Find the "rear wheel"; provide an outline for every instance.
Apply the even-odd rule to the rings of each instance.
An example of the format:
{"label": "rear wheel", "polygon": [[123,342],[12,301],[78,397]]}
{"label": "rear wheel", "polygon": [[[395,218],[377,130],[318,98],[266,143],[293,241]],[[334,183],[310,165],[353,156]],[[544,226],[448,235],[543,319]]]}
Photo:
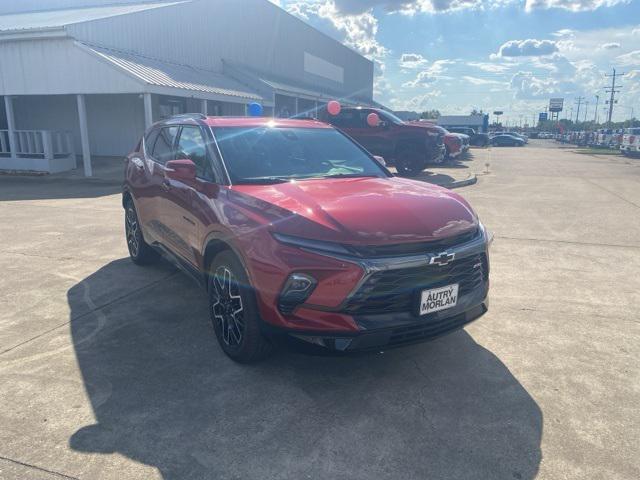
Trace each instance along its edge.
{"label": "rear wheel", "polygon": [[213,260],[210,268],[208,293],[209,297],[209,312],[219,344],[227,356],[238,363],[253,363],[266,357],[273,351],[273,345],[263,334],[260,328],[258,310],[255,295],[243,266],[234,254],[228,250],[218,254]]}
{"label": "rear wheel", "polygon": [[414,177],[420,174],[423,170],[425,166],[424,163],[415,149],[408,147],[401,147],[398,151],[395,157],[395,165],[399,176]]}
{"label": "rear wheel", "polygon": [[137,213],[132,201],[130,200],[126,203],[125,212],[125,231],[128,249],[131,260],[138,265],[146,265],[155,262],[159,258],[159,254],[149,245],[144,240]]}

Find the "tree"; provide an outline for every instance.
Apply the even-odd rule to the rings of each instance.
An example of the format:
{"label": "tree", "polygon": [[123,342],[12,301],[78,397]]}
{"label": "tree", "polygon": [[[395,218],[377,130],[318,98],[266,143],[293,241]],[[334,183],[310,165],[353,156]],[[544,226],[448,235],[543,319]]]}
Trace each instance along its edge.
{"label": "tree", "polygon": [[420,118],[425,119],[438,119],[441,115],[439,111],[435,109],[425,111],[421,113]]}
{"label": "tree", "polygon": [[482,115],[485,113],[481,110],[478,110],[475,108],[473,108],[470,115]]}

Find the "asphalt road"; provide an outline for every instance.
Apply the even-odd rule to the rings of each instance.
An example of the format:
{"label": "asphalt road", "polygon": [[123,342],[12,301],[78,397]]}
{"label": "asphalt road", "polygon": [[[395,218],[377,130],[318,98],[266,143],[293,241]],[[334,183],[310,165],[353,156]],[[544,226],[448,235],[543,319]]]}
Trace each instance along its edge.
{"label": "asphalt road", "polygon": [[110,186],[0,178],[0,479],[366,479],[640,479],[640,323],[640,160],[574,154],[551,143],[534,142],[525,148],[473,150],[474,160],[457,166],[482,174],[477,184],[457,191],[469,199],[496,237],[492,252],[492,292],[490,313],[464,330],[428,344],[356,358],[321,358],[285,352],[258,366],[236,366],[219,351],[206,312],[205,297],[188,278],[166,265],[140,269],[127,260],[118,190]]}

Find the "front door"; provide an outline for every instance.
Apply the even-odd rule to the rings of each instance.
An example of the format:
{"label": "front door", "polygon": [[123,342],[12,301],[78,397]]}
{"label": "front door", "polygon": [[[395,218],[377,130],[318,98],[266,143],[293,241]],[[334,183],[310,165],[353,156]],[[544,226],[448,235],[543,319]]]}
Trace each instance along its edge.
{"label": "front door", "polygon": [[144,159],[137,168],[140,176],[139,183],[136,187],[139,218],[147,241],[165,243],[166,231],[166,226],[163,221],[162,205],[165,193],[165,184],[164,166],[167,161],[173,159],[175,148],[175,142],[179,128],[178,126],[153,129],[145,139],[144,154]]}
{"label": "front door", "polygon": [[177,180],[165,178],[165,200],[163,208],[165,221],[170,232],[170,241],[173,249],[185,260],[195,266],[198,262],[198,254],[200,247],[198,243],[199,236],[197,219],[194,213],[194,206],[198,197],[198,188],[202,182],[209,182],[213,180],[213,173],[207,153],[205,138],[199,126],[186,125],[181,127],[177,143],[175,159],[189,159],[195,163],[197,179],[193,185]]}

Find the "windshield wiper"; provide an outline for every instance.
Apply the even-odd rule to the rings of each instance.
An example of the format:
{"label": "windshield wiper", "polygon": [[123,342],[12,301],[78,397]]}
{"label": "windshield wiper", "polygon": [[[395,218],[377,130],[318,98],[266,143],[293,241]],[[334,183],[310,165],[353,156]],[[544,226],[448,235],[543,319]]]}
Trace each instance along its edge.
{"label": "windshield wiper", "polygon": [[281,177],[257,177],[253,178],[244,178],[239,180],[234,184],[265,184],[263,185],[286,183],[290,181],[290,179]]}
{"label": "windshield wiper", "polygon": [[323,176],[323,178],[375,178],[380,176],[375,174],[353,173],[339,173],[337,174],[332,174]]}

